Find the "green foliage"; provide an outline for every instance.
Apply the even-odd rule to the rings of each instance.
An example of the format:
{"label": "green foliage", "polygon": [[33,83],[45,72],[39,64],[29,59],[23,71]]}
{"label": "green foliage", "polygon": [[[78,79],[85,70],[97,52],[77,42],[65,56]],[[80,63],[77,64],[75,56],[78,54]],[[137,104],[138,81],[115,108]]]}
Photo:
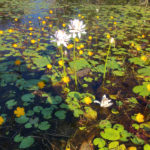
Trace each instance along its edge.
{"label": "green foliage", "polygon": [[103,139],[99,138],[95,138],[93,142],[94,145],[98,146],[98,148],[103,148],[104,147],[106,143]]}
{"label": "green foliage", "polygon": [[17,103],[17,101],[16,101],[13,99],[8,101],[4,104],[6,104],[8,109],[12,109],[14,105],[15,106]]}
{"label": "green foliage", "polygon": [[48,121],[45,121],[41,122],[38,126],[38,128],[41,130],[48,130],[50,127],[50,123],[49,125]]}
{"label": "green foliage", "polygon": [[144,150],[150,150],[150,145],[149,144],[145,144],[144,146]]}

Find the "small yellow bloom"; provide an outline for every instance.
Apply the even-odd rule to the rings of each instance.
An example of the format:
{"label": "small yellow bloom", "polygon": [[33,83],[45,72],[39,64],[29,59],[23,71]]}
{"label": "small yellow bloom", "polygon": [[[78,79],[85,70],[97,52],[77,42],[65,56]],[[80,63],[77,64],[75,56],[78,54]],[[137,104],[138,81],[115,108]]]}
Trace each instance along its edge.
{"label": "small yellow bloom", "polygon": [[136,37],[140,39],[142,37],[138,36]]}
{"label": "small yellow bloom", "polygon": [[42,31],[44,31],[44,28],[41,28]]}
{"label": "small yellow bloom", "polygon": [[14,64],[19,66],[21,63],[21,61],[20,60],[16,60],[15,62],[16,63]]}
{"label": "small yellow bloom", "polygon": [[139,51],[141,50],[141,46],[137,46],[136,48],[138,52]]}
{"label": "small yellow bloom", "polygon": [[78,17],[81,17],[81,14],[78,14]]}
{"label": "small yellow bloom", "polygon": [[143,115],[140,113],[139,112],[136,116],[136,121],[140,123],[140,122],[144,122],[144,115]]}
{"label": "small yellow bloom", "polygon": [[39,81],[41,82],[38,82],[38,86],[41,90],[42,89],[45,87],[45,83],[43,81]]}
{"label": "small yellow bloom", "polygon": [[67,44],[67,49],[72,49],[74,45],[73,44],[69,44],[68,46]]}
{"label": "small yellow bloom", "polygon": [[145,35],[143,33],[142,38],[145,38]]}
{"label": "small yellow bloom", "polygon": [[32,22],[33,21],[29,21],[30,25]]}
{"label": "small yellow bloom", "polygon": [[33,33],[29,33],[30,36],[34,34]]}
{"label": "small yellow bloom", "polygon": [[45,25],[46,23],[46,21],[42,21],[42,24]]}
{"label": "small yellow bloom", "polygon": [[84,101],[88,106],[91,102],[92,104],[92,101],[90,97],[85,97],[84,100]]}
{"label": "small yellow bloom", "polygon": [[13,19],[17,22],[18,20],[18,18]]}
{"label": "small yellow bloom", "polygon": [[84,45],[82,44],[81,43],[80,48],[84,48]]}
{"label": "small yellow bloom", "polygon": [[37,40],[40,42],[40,39]]}
{"label": "small yellow bloom", "polygon": [[80,49],[79,54],[82,55],[83,53],[82,49],[81,51]]}
{"label": "small yellow bloom", "polygon": [[33,39],[31,41],[32,44],[35,44],[36,41]]}
{"label": "small yellow bloom", "polygon": [[114,25],[118,24],[116,23],[118,22],[114,22]]}
{"label": "small yellow bloom", "polygon": [[58,63],[60,66],[63,66],[64,64],[63,60],[59,60]]}
{"label": "small yellow bloom", "polygon": [[48,16],[46,16],[45,19],[50,19],[50,17]]}
{"label": "small yellow bloom", "polygon": [[106,38],[107,36],[107,39],[110,39],[110,34],[107,34]]}
{"label": "small yellow bloom", "polygon": [[96,16],[97,19],[99,19],[99,16]]}
{"label": "small yellow bloom", "polygon": [[91,40],[92,40],[92,36],[89,36],[88,39]]}
{"label": "small yellow bloom", "polygon": [[13,29],[9,29],[8,32],[11,33],[13,32]]}
{"label": "small yellow bloom", "polygon": [[15,42],[12,46],[15,48],[19,47],[18,46]]}
{"label": "small yellow bloom", "polygon": [[53,25],[51,24],[49,24],[49,26],[51,29]]}
{"label": "small yellow bloom", "polygon": [[79,42],[79,39],[77,38],[74,39],[76,40],[74,41]]}
{"label": "small yellow bloom", "polygon": [[89,51],[88,54],[90,56],[94,55],[93,54],[93,52]]}
{"label": "small yellow bloom", "polygon": [[0,117],[0,125],[2,125],[4,121],[3,117],[1,115]]}
{"label": "small yellow bloom", "polygon": [[17,108],[14,112],[14,114],[17,116],[15,117],[20,117],[25,115],[25,113],[24,108],[18,107]]}
{"label": "small yellow bloom", "polygon": [[142,57],[141,55],[141,60],[144,61],[148,60],[147,59],[147,57],[143,55]]}
{"label": "small yellow bloom", "polygon": [[41,17],[39,15],[38,19],[41,20]]}
{"label": "small yellow bloom", "polygon": [[77,49],[80,50],[81,49],[80,46],[77,46]]}
{"label": "small yellow bloom", "polygon": [[150,84],[147,85],[147,89],[150,93]]}
{"label": "small yellow bloom", "polygon": [[133,147],[128,147],[128,149],[126,150],[137,150],[137,148],[132,146]]}
{"label": "small yellow bloom", "polygon": [[64,23],[61,25],[64,27],[66,27],[66,24]]}
{"label": "small yellow bloom", "polygon": [[52,14],[53,14],[53,10],[50,10],[49,13]]}
{"label": "small yellow bloom", "polygon": [[47,64],[47,67],[49,70],[52,69],[52,65],[51,64]]}
{"label": "small yellow bloom", "polygon": [[67,84],[70,82],[70,78],[68,76],[64,76],[62,79],[63,82]]}
{"label": "small yellow bloom", "polygon": [[33,29],[33,27],[29,27],[29,30],[32,31]]}
{"label": "small yellow bloom", "polygon": [[3,34],[3,32],[4,31],[0,30],[0,34]]}
{"label": "small yellow bloom", "polygon": [[114,19],[113,15],[112,17],[111,15],[110,19]]}
{"label": "small yellow bloom", "polygon": [[83,19],[84,19],[84,16],[80,17]]}
{"label": "small yellow bloom", "polygon": [[132,42],[131,45],[133,47],[136,45]]}

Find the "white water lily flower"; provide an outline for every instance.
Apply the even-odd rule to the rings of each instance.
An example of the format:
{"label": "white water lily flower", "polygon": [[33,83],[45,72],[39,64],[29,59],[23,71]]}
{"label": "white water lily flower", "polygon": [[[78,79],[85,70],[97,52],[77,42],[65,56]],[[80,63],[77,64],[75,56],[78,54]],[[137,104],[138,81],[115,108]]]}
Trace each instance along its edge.
{"label": "white water lily flower", "polygon": [[99,9],[96,9],[97,14],[99,11]]}
{"label": "white water lily flower", "polygon": [[113,105],[113,104],[110,99],[107,98],[106,95],[103,95],[101,102],[97,100],[94,100],[94,103],[96,103],[100,104],[101,107],[109,107]]}
{"label": "white water lily flower", "polygon": [[115,39],[113,37],[110,39],[110,43],[113,44],[115,43]]}
{"label": "white water lily flower", "polygon": [[67,46],[67,45],[71,37],[71,35],[69,35],[63,30],[59,30],[55,32],[54,36],[54,40],[50,41],[52,42],[56,42],[58,47],[59,46],[61,45],[61,44],[65,46],[66,48]]}
{"label": "white water lily flower", "polygon": [[86,33],[85,30],[85,25],[82,23],[84,22],[77,19],[72,20],[70,21],[71,23],[69,26],[69,32],[71,32],[73,36],[74,39],[77,35],[80,39],[81,38],[81,34],[85,34]]}

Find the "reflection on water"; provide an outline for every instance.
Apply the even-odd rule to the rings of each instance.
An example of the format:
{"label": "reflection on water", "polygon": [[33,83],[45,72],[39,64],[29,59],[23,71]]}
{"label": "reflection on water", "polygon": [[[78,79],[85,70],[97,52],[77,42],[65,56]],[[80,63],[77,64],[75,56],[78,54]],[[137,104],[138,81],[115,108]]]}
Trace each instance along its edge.
{"label": "reflection on water", "polygon": [[[23,2],[18,1],[17,3],[13,3],[13,1],[8,0],[1,4],[0,2],[0,29],[2,29],[3,30],[8,28],[13,25],[13,22],[14,18],[19,18],[19,22],[24,24],[30,20],[32,17],[32,21],[36,27],[37,26],[38,26],[37,20],[38,16],[42,17],[48,15],[48,10],[52,8],[56,3],[56,0],[27,0],[22,3]],[[9,3],[9,5],[6,4]]]}

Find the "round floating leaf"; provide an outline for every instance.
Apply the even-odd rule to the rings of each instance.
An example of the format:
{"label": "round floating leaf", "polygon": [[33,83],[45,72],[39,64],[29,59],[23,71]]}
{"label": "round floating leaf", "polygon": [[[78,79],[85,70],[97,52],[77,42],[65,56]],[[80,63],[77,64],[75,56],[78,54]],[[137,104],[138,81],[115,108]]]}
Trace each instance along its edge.
{"label": "round floating leaf", "polygon": [[99,124],[100,129],[109,128],[110,126],[110,129],[112,125],[111,125],[110,121],[106,120],[101,120]]}
{"label": "round floating leaf", "polygon": [[31,94],[26,94],[21,97],[22,101],[27,102],[33,102],[33,98],[36,96],[34,94],[30,93]]}
{"label": "round floating leaf", "polygon": [[150,150],[150,144],[145,144],[144,146],[144,150]]}
{"label": "round floating leaf", "polygon": [[122,131],[124,130],[124,126],[120,124],[116,124],[112,127],[115,129],[121,132]]}
{"label": "round floating leaf", "polygon": [[18,103],[13,99],[6,102],[6,104],[8,109],[12,109],[13,107],[14,106]]}
{"label": "round floating leaf", "polygon": [[49,108],[44,108],[46,109],[43,109],[41,113],[42,113],[44,119],[48,119],[52,118],[52,113],[53,109]]}
{"label": "round floating leaf", "polygon": [[19,148],[23,149],[26,148],[30,147],[34,142],[35,141],[33,137],[29,136],[28,137],[24,137],[22,141],[19,146]]}
{"label": "round floating leaf", "polygon": [[23,136],[20,136],[20,134],[18,134],[14,137],[14,141],[17,142],[17,143],[22,141],[23,140]]}
{"label": "round floating leaf", "polygon": [[135,136],[134,138],[131,138],[131,141],[135,144],[139,145],[143,145],[145,141]]}
{"label": "round floating leaf", "polygon": [[30,110],[28,110],[26,114],[26,116],[33,116],[34,115],[34,111]]}
{"label": "round floating leaf", "polygon": [[33,109],[34,112],[39,113],[40,113],[41,110],[43,110],[43,107],[39,106],[35,106]]}
{"label": "round floating leaf", "polygon": [[105,128],[104,131],[100,132],[100,135],[105,139],[114,141],[115,140],[119,140],[120,139],[120,135],[119,131],[111,128]]}
{"label": "round floating leaf", "polygon": [[95,138],[93,142],[93,144],[98,146],[99,148],[103,148],[104,147],[106,143],[103,139],[99,138]]}
{"label": "round floating leaf", "polygon": [[66,111],[62,110],[55,112],[55,116],[59,118],[60,119],[65,119],[66,115]]}
{"label": "round floating leaf", "polygon": [[46,121],[42,122],[38,125],[39,130],[40,129],[41,130],[48,130],[50,128],[50,124]]}
{"label": "round floating leaf", "polygon": [[114,149],[118,147],[119,146],[119,142],[118,141],[114,141],[114,142],[109,143],[108,148],[110,149]]}
{"label": "round floating leaf", "polygon": [[25,123],[25,128],[31,128],[32,126],[32,124],[31,123],[27,123],[26,125]]}
{"label": "round floating leaf", "polygon": [[20,118],[15,118],[15,121],[20,124],[24,124],[25,123],[30,119],[24,115],[25,116],[18,117]]}

